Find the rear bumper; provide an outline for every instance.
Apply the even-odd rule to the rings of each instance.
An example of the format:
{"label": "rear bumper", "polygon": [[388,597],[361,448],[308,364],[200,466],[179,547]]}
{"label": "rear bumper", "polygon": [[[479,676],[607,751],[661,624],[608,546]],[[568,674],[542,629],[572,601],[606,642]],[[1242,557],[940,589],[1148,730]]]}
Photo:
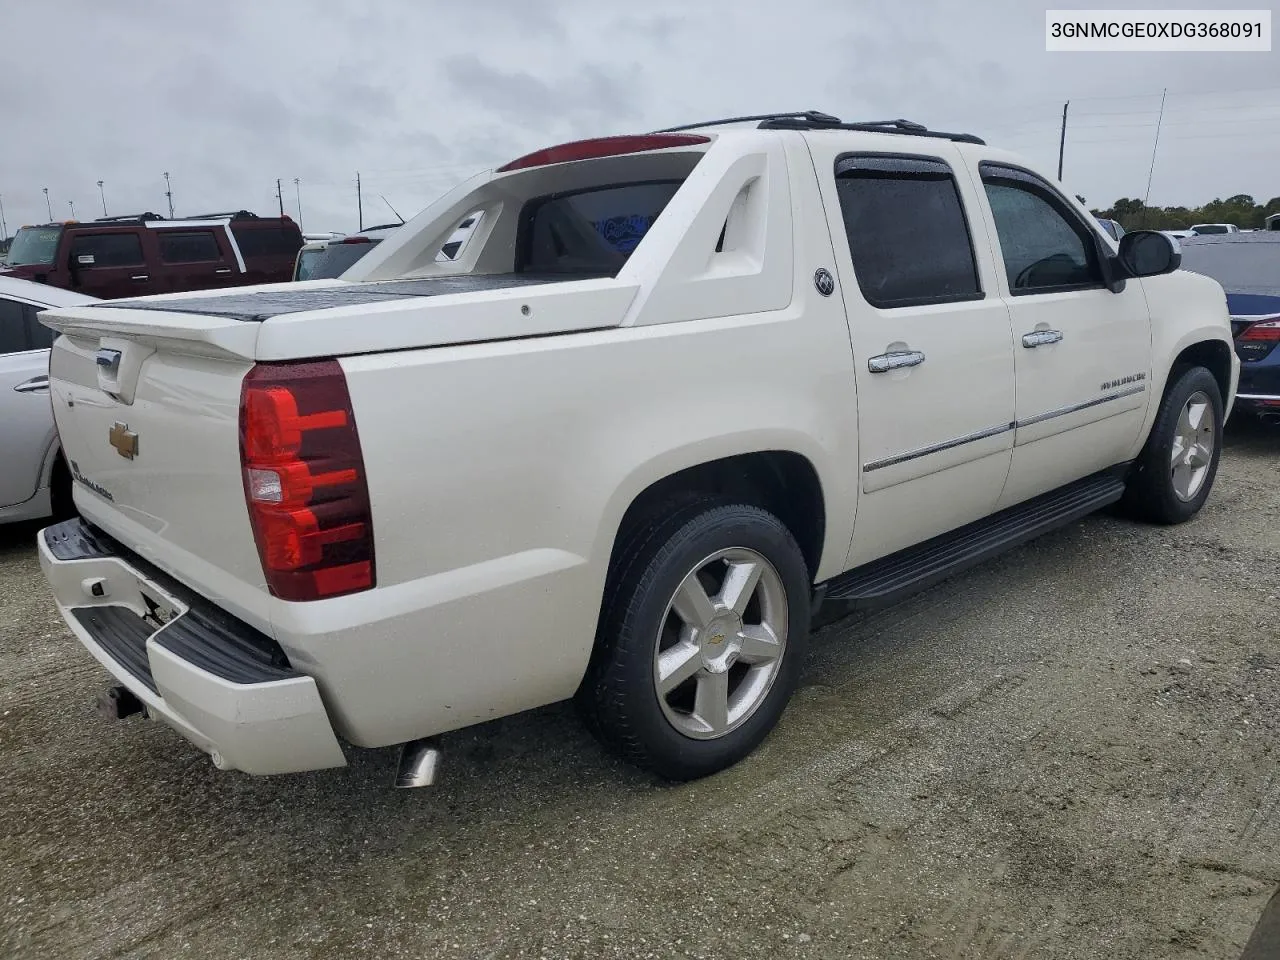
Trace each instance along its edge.
{"label": "rear bumper", "polygon": [[345,765],[345,760],[313,678],[296,672],[274,641],[192,593],[77,518],[42,530],[37,538],[41,564],[63,618],[83,645],[120,682],[144,702],[150,715],[160,718],[209,755],[220,769],[236,769],[255,774],[287,773]]}

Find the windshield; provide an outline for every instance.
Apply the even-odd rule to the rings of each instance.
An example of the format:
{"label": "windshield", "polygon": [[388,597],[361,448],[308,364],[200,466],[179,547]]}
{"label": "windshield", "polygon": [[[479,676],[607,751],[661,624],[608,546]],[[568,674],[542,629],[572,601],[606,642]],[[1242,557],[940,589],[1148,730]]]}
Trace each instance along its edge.
{"label": "windshield", "polygon": [[335,242],[318,249],[305,249],[300,251],[295,269],[294,280],[326,279],[337,278],[359,260],[370,252],[380,241],[370,240],[366,242],[354,243]]}
{"label": "windshield", "polygon": [[1193,241],[1181,244],[1182,268],[1208,276],[1219,282],[1227,293],[1247,293],[1274,296],[1280,296],[1280,242],[1272,241],[1265,233],[1260,235],[1271,242],[1246,241],[1197,243]]}
{"label": "windshield", "polygon": [[1193,228],[1193,232],[1198,235],[1204,235],[1225,234],[1229,232],[1228,227],[1221,225],[1201,225]]}
{"label": "windshield", "polygon": [[48,265],[54,262],[62,226],[49,226],[47,227],[21,227],[15,236],[6,260],[11,266],[28,265]]}

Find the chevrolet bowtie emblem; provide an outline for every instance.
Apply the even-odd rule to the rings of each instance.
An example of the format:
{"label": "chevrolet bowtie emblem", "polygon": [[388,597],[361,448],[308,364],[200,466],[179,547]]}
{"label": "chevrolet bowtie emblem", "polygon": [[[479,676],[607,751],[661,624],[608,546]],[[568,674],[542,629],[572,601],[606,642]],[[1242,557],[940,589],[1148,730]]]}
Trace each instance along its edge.
{"label": "chevrolet bowtie emblem", "polygon": [[130,431],[127,424],[120,422],[114,422],[109,431],[109,442],[123,458],[134,459],[138,452],[138,435],[134,432]]}

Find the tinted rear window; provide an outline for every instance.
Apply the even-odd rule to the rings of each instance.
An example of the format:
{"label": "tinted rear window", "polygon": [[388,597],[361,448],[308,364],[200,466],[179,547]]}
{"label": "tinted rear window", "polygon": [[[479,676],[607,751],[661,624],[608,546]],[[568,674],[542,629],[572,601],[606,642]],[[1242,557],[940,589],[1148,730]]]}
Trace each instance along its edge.
{"label": "tinted rear window", "polygon": [[954,176],[947,164],[937,159],[883,155],[852,156],[837,163],[837,190],[857,282],[868,303],[887,308],[978,299],[982,297],[972,243]]}
{"label": "tinted rear window", "polygon": [[284,256],[294,257],[303,243],[301,233],[297,228],[281,227],[237,225],[234,221],[231,225],[231,230],[244,257]]}
{"label": "tinted rear window", "polygon": [[330,243],[321,249],[303,250],[299,253],[294,279],[299,281],[314,279],[328,279],[337,278],[355,263],[369,253],[380,241],[373,240],[366,243]]}
{"label": "tinted rear window", "polygon": [[70,257],[73,268],[78,265],[78,257],[91,254],[94,258],[93,268],[131,266],[144,263],[140,238],[135,232],[121,233],[89,234],[73,235]]}
{"label": "tinted rear window", "polygon": [[1181,244],[1183,269],[1209,276],[1220,283],[1227,292],[1280,296],[1280,242],[1262,233],[1262,239],[1249,239],[1233,241],[1205,242],[1189,241]]}
{"label": "tinted rear window", "polygon": [[682,180],[665,180],[651,182],[623,184],[536,198],[528,202],[523,212],[516,270],[520,272],[616,275],[679,188]]}
{"label": "tinted rear window", "polygon": [[187,263],[217,261],[221,256],[215,236],[211,231],[180,232],[172,231],[160,231],[157,236],[162,261],[166,263]]}

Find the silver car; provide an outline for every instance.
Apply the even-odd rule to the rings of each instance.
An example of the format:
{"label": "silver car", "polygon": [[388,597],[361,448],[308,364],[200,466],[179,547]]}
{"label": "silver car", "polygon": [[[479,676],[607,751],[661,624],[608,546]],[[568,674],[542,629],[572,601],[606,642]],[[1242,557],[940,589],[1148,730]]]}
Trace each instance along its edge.
{"label": "silver car", "polygon": [[70,473],[61,456],[50,403],[48,380],[48,360],[54,332],[38,323],[37,313],[50,307],[63,307],[95,302],[95,298],[16,278],[0,276],[0,464],[0,523],[39,518],[71,510]]}

